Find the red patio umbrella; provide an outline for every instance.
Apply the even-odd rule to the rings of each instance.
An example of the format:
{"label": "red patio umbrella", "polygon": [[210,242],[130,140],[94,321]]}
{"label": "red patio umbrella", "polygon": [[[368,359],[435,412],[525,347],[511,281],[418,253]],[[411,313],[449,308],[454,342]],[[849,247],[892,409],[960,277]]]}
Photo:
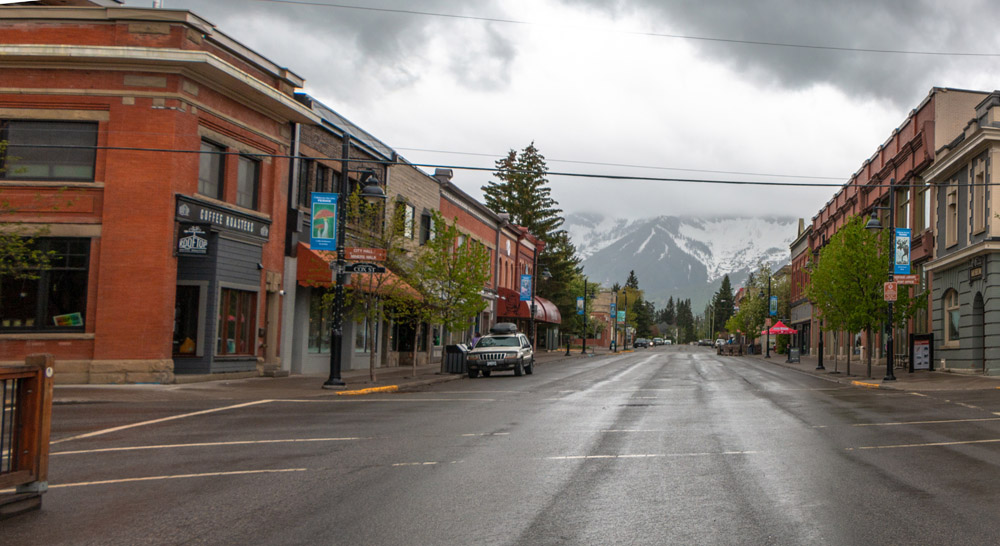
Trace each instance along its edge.
{"label": "red patio umbrella", "polygon": [[790,328],[785,325],[779,320],[770,329],[761,331],[761,334],[769,334],[773,335],[788,334],[792,334],[797,333],[797,329]]}

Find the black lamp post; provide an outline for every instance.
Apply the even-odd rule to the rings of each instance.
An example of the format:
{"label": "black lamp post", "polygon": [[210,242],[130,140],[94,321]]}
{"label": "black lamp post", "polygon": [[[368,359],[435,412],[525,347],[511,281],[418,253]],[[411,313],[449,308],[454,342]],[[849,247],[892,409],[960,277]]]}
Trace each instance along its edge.
{"label": "black lamp post", "polygon": [[[766,309],[765,316],[769,318],[770,316],[771,288],[771,277],[769,273],[768,280],[768,284],[766,304]],[[770,358],[770,327],[765,325],[766,339],[766,354],[765,358]],[[760,292],[761,297],[763,297],[764,293],[762,289]],[[768,322],[766,319],[765,324]]]}
{"label": "black lamp post", "polygon": [[618,352],[617,333],[617,320],[618,298],[618,292],[614,290],[613,295],[614,293],[615,308],[612,319],[613,319],[613,324],[611,348],[616,353]]}
{"label": "black lamp post", "polygon": [[[342,175],[338,200],[336,244],[337,248],[335,295],[331,328],[329,378],[321,385],[325,389],[337,388],[346,385],[341,378],[341,367],[344,309],[344,286],[347,281],[345,252],[346,212],[346,200],[350,192],[348,172],[353,172],[346,170]],[[352,171],[360,173],[361,195],[366,202],[372,204],[386,201],[386,195],[372,169],[367,169],[362,171]],[[344,145],[345,151],[344,156],[349,158],[350,138],[346,136]]]}
{"label": "black lamp post", "polygon": [[588,285],[586,277],[584,280],[583,303],[583,321],[582,344],[582,348],[581,353],[584,354],[586,353],[587,325],[587,307]]}
{"label": "black lamp post", "polygon": [[[890,240],[895,240],[895,200],[894,177],[889,184],[889,207],[875,206],[870,219],[864,229],[875,230],[881,230],[882,226],[877,216],[877,210],[888,210]],[[895,381],[894,371],[893,320],[893,301],[887,301],[887,326],[886,330],[887,364],[886,375],[882,381]],[[894,280],[894,260],[893,251],[894,245],[890,245],[889,256],[889,262],[888,279],[890,283]]]}

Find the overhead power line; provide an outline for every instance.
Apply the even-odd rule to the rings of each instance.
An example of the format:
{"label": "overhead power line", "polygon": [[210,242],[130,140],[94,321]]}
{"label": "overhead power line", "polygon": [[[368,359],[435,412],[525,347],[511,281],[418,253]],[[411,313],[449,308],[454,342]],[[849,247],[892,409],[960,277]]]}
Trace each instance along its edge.
{"label": "overhead power line", "polygon": [[[496,167],[481,167],[462,165],[422,163],[402,163],[386,160],[314,156],[298,156],[286,154],[236,152],[223,151],[183,150],[165,148],[151,148],[111,146],[45,145],[8,143],[8,149],[25,148],[120,151],[163,153],[231,155],[261,158],[270,158],[324,160],[343,163],[354,163],[386,165],[408,165],[416,167],[448,169],[481,172],[496,172]],[[545,176],[558,177],[630,181],[667,182],[720,185],[751,186],[769,186],[805,188],[843,188],[851,183],[815,183],[799,182],[727,180],[624,175],[553,171],[545,172]],[[958,183],[957,186],[1000,186],[1000,182],[994,183],[967,183]],[[890,187],[886,182],[878,184],[854,184],[861,188]],[[912,185],[900,184],[892,184],[896,188],[925,188],[925,184]],[[529,171],[520,174],[534,174]]]}
{"label": "overhead power line", "polygon": [[[907,55],[973,57],[1000,57],[1000,53],[935,51],[927,50],[910,50],[879,48],[867,48],[794,43],[759,40],[746,40],[715,37],[616,29],[601,27],[600,29],[586,28],[589,32],[595,30],[619,34],[675,39],[773,47],[850,52]],[[301,5],[372,12],[378,12],[455,19],[460,19],[494,23],[533,26],[558,26],[544,23],[513,19],[412,10],[327,3],[307,0],[253,0],[258,2]],[[567,28],[578,28],[565,25],[557,25]]]}

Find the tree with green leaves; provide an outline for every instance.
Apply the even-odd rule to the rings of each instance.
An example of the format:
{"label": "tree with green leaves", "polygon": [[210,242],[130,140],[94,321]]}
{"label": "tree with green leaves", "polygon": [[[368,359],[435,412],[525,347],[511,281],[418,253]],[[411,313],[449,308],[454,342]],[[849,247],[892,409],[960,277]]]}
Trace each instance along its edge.
{"label": "tree with green leaves", "polygon": [[[863,217],[854,217],[836,232],[820,252],[818,262],[811,264],[810,282],[807,292],[809,298],[820,312],[827,326],[851,333],[863,331],[868,331],[869,345],[873,340],[872,331],[881,327],[887,319],[887,307],[883,295],[883,286],[887,279],[893,234],[888,230],[866,231]],[[899,290],[894,319],[895,326],[903,326],[920,308],[927,307],[927,291],[911,294],[910,289]],[[872,351],[869,346],[869,368]]]}
{"label": "tree with green leaves", "polygon": [[714,317],[715,330],[721,330],[725,325],[734,312],[734,296],[730,280],[728,274],[724,276],[719,289],[713,297],[711,305]]}
{"label": "tree with green leaves", "polygon": [[628,277],[625,284],[626,287],[632,289],[639,289],[639,282],[635,273],[634,270],[630,270]]}
{"label": "tree with green leaves", "polygon": [[448,223],[438,211],[432,211],[432,221],[434,236],[421,249],[415,259],[408,281],[421,294],[430,319],[441,326],[450,333],[462,330],[468,326],[472,318],[485,308],[481,293],[490,278],[489,253],[484,245],[472,240],[467,240],[457,227],[457,218]]}
{"label": "tree with green leaves", "polygon": [[[34,239],[45,234],[43,230],[26,227],[23,222],[11,219],[19,210],[6,198],[0,193],[0,278],[24,280],[33,280],[38,278],[40,271],[48,268],[52,253],[37,249]],[[0,157],[5,157],[7,146],[6,140],[0,140]],[[6,156],[8,165],[15,158]],[[5,172],[4,168],[0,166],[0,173]]]}

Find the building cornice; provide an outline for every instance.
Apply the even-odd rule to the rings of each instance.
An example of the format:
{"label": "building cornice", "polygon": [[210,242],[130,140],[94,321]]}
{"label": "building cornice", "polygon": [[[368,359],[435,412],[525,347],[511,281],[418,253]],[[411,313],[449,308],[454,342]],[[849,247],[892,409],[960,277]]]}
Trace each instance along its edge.
{"label": "building cornice", "polygon": [[990,240],[977,243],[958,252],[930,261],[925,264],[925,271],[931,272],[947,268],[966,261],[974,257],[995,252],[1000,252],[1000,240]]}
{"label": "building cornice", "polygon": [[205,51],[155,48],[99,46],[18,44],[20,45],[0,45],[0,67],[23,65],[27,63],[33,68],[103,69],[177,73],[196,76],[200,82],[210,82],[228,95],[276,119],[312,124],[319,123],[319,117],[292,97],[257,79],[220,58]]}
{"label": "building cornice", "polygon": [[959,143],[958,146],[946,153],[943,157],[939,157],[935,163],[922,174],[927,183],[936,184],[944,182],[953,172],[962,167],[967,159],[988,146],[991,142],[1000,142],[1000,128],[990,127],[980,127],[975,134]]}

